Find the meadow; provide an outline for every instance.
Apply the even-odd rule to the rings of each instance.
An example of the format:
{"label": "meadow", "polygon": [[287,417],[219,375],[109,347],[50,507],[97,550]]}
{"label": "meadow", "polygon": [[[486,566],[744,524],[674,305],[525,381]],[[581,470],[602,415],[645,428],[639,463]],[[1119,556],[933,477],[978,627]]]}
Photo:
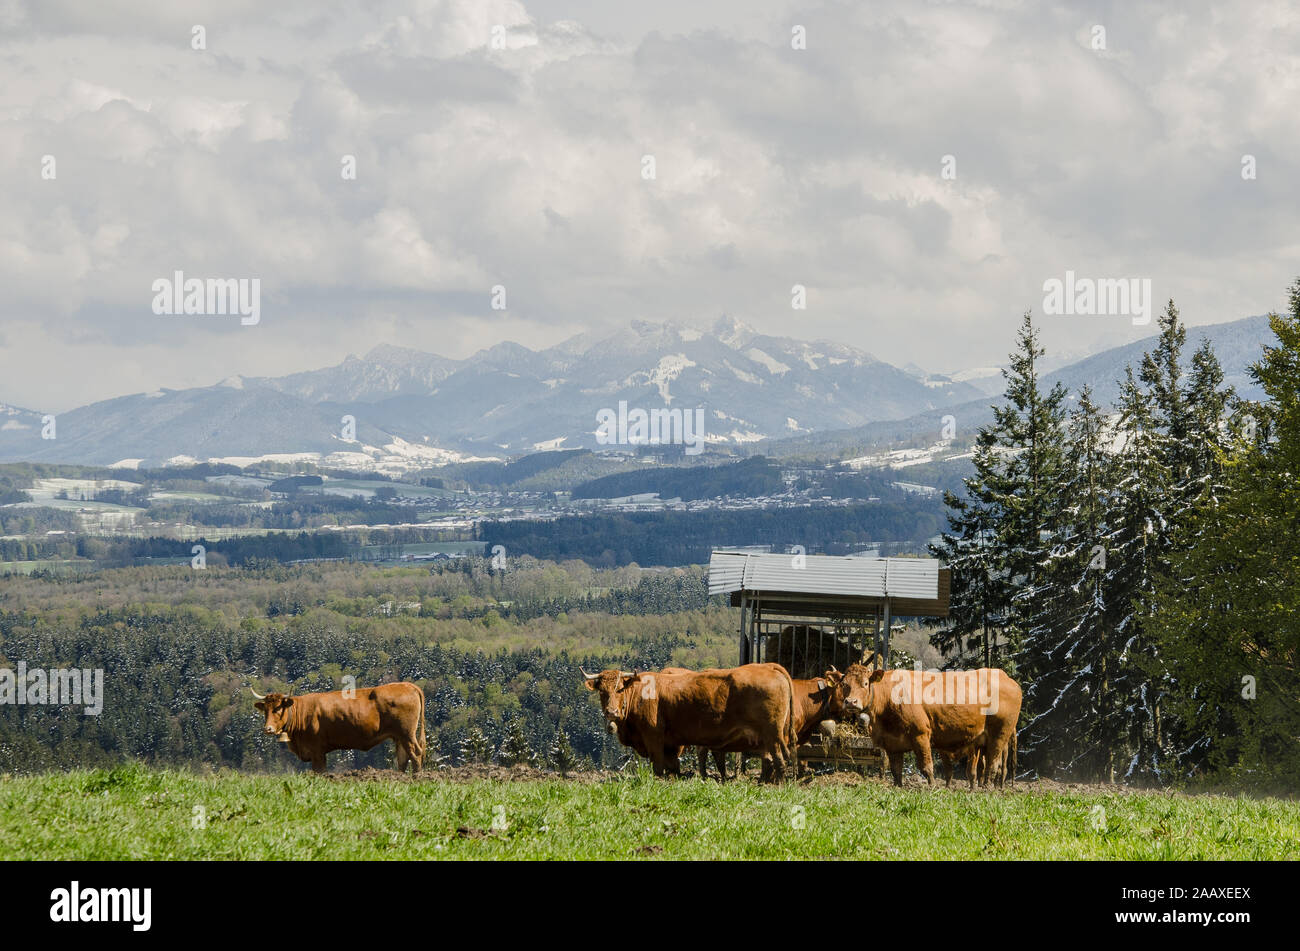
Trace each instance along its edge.
{"label": "meadow", "polygon": [[387,770],[325,775],[254,775],[225,770],[209,774],[127,765],[111,769],[0,777],[0,821],[7,859],[186,859],[191,860],[320,859],[957,859],[1295,860],[1300,857],[1300,804],[1296,801],[1022,783],[1004,792],[903,788],[844,772],[774,787],[744,779],[723,784],[695,779],[657,781],[645,771],[584,773],[566,778],[529,769],[427,771],[414,781]]}

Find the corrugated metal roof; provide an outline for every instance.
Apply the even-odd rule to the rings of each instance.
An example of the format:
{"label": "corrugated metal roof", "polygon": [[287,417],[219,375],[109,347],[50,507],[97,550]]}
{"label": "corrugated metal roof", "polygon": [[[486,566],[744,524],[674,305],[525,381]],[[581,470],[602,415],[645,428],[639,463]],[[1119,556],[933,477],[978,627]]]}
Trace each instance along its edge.
{"label": "corrugated metal roof", "polygon": [[939,560],[926,558],[872,558],[817,555],[802,556],[802,567],[796,567],[800,562],[794,555],[724,551],[714,551],[710,558],[709,591],[710,595],[745,590],[752,591],[787,592],[879,598],[935,599],[939,597]]}

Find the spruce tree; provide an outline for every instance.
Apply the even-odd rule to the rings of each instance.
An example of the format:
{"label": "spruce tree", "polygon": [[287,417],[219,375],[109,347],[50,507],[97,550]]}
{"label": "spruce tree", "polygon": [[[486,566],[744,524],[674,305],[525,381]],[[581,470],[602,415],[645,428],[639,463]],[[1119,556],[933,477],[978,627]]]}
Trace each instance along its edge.
{"label": "spruce tree", "polygon": [[1294,790],[1300,779],[1300,697],[1300,624],[1300,483],[1295,474],[1300,471],[1300,279],[1290,287],[1290,315],[1270,315],[1270,326],[1277,339],[1250,371],[1268,399],[1260,406],[1240,408],[1239,417],[1249,412],[1258,423],[1225,435],[1232,442],[1221,456],[1223,491],[1202,493],[1190,517],[1180,526],[1168,573],[1159,579],[1155,600],[1159,610],[1151,624],[1163,642],[1174,676],[1170,701],[1185,729],[1175,751],[1182,772],[1209,768],[1257,788]]}
{"label": "spruce tree", "polygon": [[489,739],[479,727],[475,726],[470,728],[460,746],[460,756],[463,764],[484,764],[490,761],[492,754],[492,745]]}
{"label": "spruce tree", "polygon": [[1000,456],[997,471],[988,486],[990,502],[1000,514],[995,541],[1005,577],[1013,591],[1008,619],[1010,646],[1018,650],[1032,609],[1032,601],[1039,582],[1040,567],[1047,562],[1055,527],[1057,490],[1062,464],[1065,389],[1058,383],[1044,393],[1040,382],[1038,364],[1044,354],[1030,312],[1025,313],[1017,338],[1017,346],[1004,373],[1007,384],[1003,401],[994,407],[994,431]]}
{"label": "spruce tree", "polygon": [[1107,522],[1115,463],[1108,449],[1109,432],[1106,418],[1092,400],[1091,389],[1085,387],[1070,418],[1057,503],[1059,513],[1048,558],[1041,563],[1026,613],[1026,636],[1019,664],[1025,691],[1025,706],[1032,714],[1022,731],[1021,748],[1040,773],[1049,775],[1057,770],[1114,776],[1113,752],[1119,728],[1115,715],[1119,701],[1110,681],[1113,668],[1113,609],[1108,575]]}
{"label": "spruce tree", "polygon": [[1166,507],[1170,501],[1171,474],[1165,463],[1165,435],[1157,427],[1152,398],[1137,382],[1129,367],[1119,395],[1117,475],[1108,520],[1106,540],[1109,567],[1107,580],[1113,591],[1115,645],[1111,684],[1127,698],[1121,717],[1122,750],[1127,762],[1119,764],[1124,780],[1160,779],[1165,741],[1161,708],[1169,673],[1147,628],[1155,577],[1164,556],[1169,528]]}
{"label": "spruce tree", "polygon": [[536,765],[537,757],[530,746],[522,717],[514,717],[508,726],[506,736],[498,753],[498,759],[501,764],[506,766],[523,765]]}
{"label": "spruce tree", "polygon": [[973,454],[974,475],[964,479],[965,493],[946,492],[944,498],[948,511],[949,530],[941,534],[940,540],[930,546],[930,552],[952,570],[948,617],[934,622],[938,625],[930,634],[931,644],[957,667],[994,666],[997,662],[997,632],[1005,626],[1010,600],[1010,589],[994,544],[1000,511],[991,501],[987,486],[995,477],[998,461],[995,451],[996,439],[991,430],[983,430],[977,437]]}
{"label": "spruce tree", "polygon": [[566,731],[562,725],[557,731],[555,740],[549,752],[549,757],[553,766],[565,777],[578,766],[578,758],[572,747]]}

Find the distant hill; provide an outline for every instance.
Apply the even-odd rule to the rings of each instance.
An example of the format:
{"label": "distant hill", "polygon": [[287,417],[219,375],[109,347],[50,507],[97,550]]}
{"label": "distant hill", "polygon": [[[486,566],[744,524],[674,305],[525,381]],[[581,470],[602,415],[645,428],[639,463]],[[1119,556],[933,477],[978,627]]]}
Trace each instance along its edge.
{"label": "distant hill", "polygon": [[[960,437],[992,421],[991,407],[1000,399],[1001,388],[993,395],[976,398],[944,409],[941,413],[930,410],[895,420],[872,422],[862,426],[767,442],[751,449],[776,458],[812,456],[832,456],[857,449],[914,444],[930,445],[939,440],[945,414],[954,416]],[[1226,383],[1234,387],[1240,397],[1259,400],[1263,394],[1248,376],[1247,368],[1259,359],[1264,346],[1273,338],[1266,316],[1254,316],[1226,323],[1189,328],[1183,355],[1184,367],[1190,368],[1191,357],[1204,338],[1209,340],[1223,368]],[[1156,335],[1125,345],[1111,348],[1045,374],[1046,384],[1062,383],[1073,396],[1085,385],[1092,386],[1094,402],[1108,407],[1117,399],[1126,366],[1138,367],[1143,354],[1155,347]]]}

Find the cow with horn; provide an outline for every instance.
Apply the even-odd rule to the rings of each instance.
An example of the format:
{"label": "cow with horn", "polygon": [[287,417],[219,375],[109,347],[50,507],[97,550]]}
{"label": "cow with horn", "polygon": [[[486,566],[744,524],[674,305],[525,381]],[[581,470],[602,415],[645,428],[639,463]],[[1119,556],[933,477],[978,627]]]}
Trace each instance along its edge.
{"label": "cow with horn", "polygon": [[324,772],[328,753],[343,749],[368,750],[391,738],[395,744],[397,770],[404,771],[409,761],[413,774],[421,769],[426,748],[424,716],[425,698],[421,689],[411,682],[397,682],[370,688],[358,688],[293,696],[277,692],[261,695],[250,686],[250,691],[256,699],[255,707],[264,714],[263,732],[285,744],[300,760],[310,762],[313,772]]}

